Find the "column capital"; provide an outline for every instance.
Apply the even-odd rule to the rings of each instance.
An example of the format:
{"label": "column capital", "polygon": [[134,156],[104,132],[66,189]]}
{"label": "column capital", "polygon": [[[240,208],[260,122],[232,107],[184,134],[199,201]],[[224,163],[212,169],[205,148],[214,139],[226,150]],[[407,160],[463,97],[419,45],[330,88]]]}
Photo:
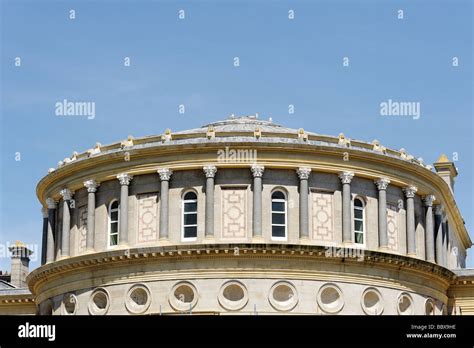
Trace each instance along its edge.
{"label": "column capital", "polygon": [[121,185],[125,185],[128,186],[133,178],[134,177],[126,173],[121,173],[116,176],[116,177],[120,182]]}
{"label": "column capital", "polygon": [[65,189],[60,190],[60,194],[63,198],[63,200],[67,201],[72,199],[74,192],[67,188],[63,188]]}
{"label": "column capital", "polygon": [[440,204],[436,204],[438,205],[434,205],[434,214],[437,215],[443,215],[444,211],[444,207]]}
{"label": "column capital", "polygon": [[378,190],[386,190],[389,184],[390,184],[390,180],[387,178],[383,178],[385,177],[381,178],[380,178],[374,181],[375,185],[377,186]]}
{"label": "column capital", "polygon": [[91,179],[89,180],[88,180],[83,183],[89,193],[95,193],[100,185],[100,184],[95,181],[96,180]]}
{"label": "column capital", "polygon": [[48,207],[48,209],[56,209],[57,205],[56,199],[55,201],[54,199],[50,197],[46,199],[46,203]]}
{"label": "column capital", "polygon": [[171,169],[167,168],[161,168],[156,172],[159,174],[161,182],[162,181],[169,181],[173,173],[173,172]]}
{"label": "column capital", "polygon": [[213,165],[203,166],[203,170],[205,174],[206,178],[214,178],[215,174],[216,174],[217,170],[216,166]]}
{"label": "column capital", "polygon": [[252,173],[253,177],[262,177],[265,169],[263,165],[261,165],[253,164],[251,168]]}
{"label": "column capital", "polygon": [[424,195],[423,199],[425,206],[430,207],[434,206],[433,205],[433,203],[436,199],[436,197],[432,194],[430,194],[425,196]]}
{"label": "column capital", "polygon": [[43,218],[48,218],[48,209],[46,207],[42,207],[41,210],[41,211]]}
{"label": "column capital", "polygon": [[407,199],[408,198],[414,198],[415,194],[418,190],[418,188],[416,186],[410,185],[406,187],[405,187],[402,189]]}
{"label": "column capital", "polygon": [[345,171],[340,173],[339,172],[339,177],[343,185],[344,184],[350,184],[354,176],[354,173],[349,171]]}
{"label": "column capital", "polygon": [[297,174],[300,180],[308,180],[311,172],[311,168],[307,167],[299,167],[296,171]]}

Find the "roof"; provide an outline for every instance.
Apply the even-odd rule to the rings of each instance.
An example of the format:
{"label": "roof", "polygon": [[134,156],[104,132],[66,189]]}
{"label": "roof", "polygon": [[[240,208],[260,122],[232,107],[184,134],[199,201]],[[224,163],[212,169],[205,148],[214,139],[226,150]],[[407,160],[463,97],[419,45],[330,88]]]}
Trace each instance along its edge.
{"label": "roof", "polygon": [[15,289],[16,287],[10,283],[4,280],[0,280],[0,292],[7,290]]}
{"label": "roof", "polygon": [[[272,119],[266,120],[258,119],[258,115],[252,116],[254,115],[240,117],[236,117],[232,115],[227,119],[207,124],[201,127],[177,132],[173,132],[173,134],[185,134],[206,133],[211,126],[215,132],[246,132],[253,131],[258,127],[262,132],[277,133],[289,133],[294,134],[298,132],[298,130],[281,126],[280,124],[273,123]],[[316,133],[307,132],[307,134],[311,134],[315,135]]]}
{"label": "roof", "polygon": [[26,288],[19,288],[10,283],[7,282],[3,280],[0,280],[0,297],[5,296],[29,295],[31,295],[30,289]]}

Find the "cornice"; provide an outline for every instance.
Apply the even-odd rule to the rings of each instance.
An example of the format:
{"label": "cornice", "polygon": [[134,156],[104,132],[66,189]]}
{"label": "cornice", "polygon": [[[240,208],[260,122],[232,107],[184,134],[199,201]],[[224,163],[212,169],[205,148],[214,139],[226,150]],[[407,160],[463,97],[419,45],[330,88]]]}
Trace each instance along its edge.
{"label": "cornice", "polygon": [[16,294],[2,295],[0,292],[0,305],[22,305],[30,303],[33,304],[35,303],[36,296],[32,294]]}
{"label": "cornice", "polygon": [[[188,245],[124,249],[83,255],[58,261],[44,265],[34,270],[28,275],[27,280],[31,292],[38,295],[46,283],[85,271],[92,271],[109,267],[129,267],[135,263],[150,262],[175,261],[193,259],[216,259],[223,258],[242,259],[255,258],[297,260],[316,260],[320,263],[334,263],[342,265],[355,265],[363,267],[372,267],[399,272],[407,272],[416,277],[422,277],[429,278],[431,282],[436,282],[446,289],[456,280],[456,274],[447,269],[435,264],[422,260],[380,252],[364,250],[364,257],[363,261],[348,257],[326,257],[326,247],[320,246],[309,246],[278,244],[220,244],[214,245],[202,244],[200,245]],[[233,254],[237,247],[240,255]]]}

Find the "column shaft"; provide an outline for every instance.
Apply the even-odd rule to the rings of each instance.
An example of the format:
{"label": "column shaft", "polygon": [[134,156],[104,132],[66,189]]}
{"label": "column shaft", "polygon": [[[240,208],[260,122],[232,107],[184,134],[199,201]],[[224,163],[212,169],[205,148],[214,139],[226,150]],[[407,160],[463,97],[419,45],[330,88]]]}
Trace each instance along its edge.
{"label": "column shaft", "polygon": [[169,192],[169,183],[166,179],[161,181],[160,204],[160,229],[159,233],[160,235],[160,239],[168,239],[168,215],[169,205],[168,200]]}
{"label": "column shaft", "polygon": [[308,221],[309,217],[309,187],[308,182],[311,171],[310,167],[300,167],[297,171],[300,180],[299,195],[299,237],[303,239],[309,239],[309,225]]}
{"label": "column shaft", "polygon": [[160,177],[161,182],[160,199],[160,223],[159,238],[165,240],[169,238],[168,224],[169,218],[169,181],[173,172],[167,168],[158,169],[158,173]]}
{"label": "column shaft", "polygon": [[253,192],[253,236],[262,236],[262,223],[261,218],[262,196],[262,177],[254,177]]}
{"label": "column shaft", "polygon": [[128,203],[129,189],[128,185],[121,185],[120,204],[120,218],[119,222],[120,226],[119,235],[119,244],[128,244]]}
{"label": "column shaft", "polygon": [[308,202],[309,191],[308,184],[308,180],[302,179],[300,182],[300,201],[299,199],[300,207],[300,217],[299,221],[300,225],[300,238],[309,238],[309,232],[308,215],[309,211]]}
{"label": "column shaft", "polygon": [[442,215],[440,206],[436,206],[435,213],[435,238],[436,238],[435,242],[436,246],[435,259],[437,264],[442,265],[442,250],[443,246],[442,235]]}
{"label": "column shaft", "polygon": [[425,239],[426,257],[427,261],[433,262],[435,261],[434,246],[434,230],[433,217],[432,208],[433,207],[429,206],[426,209],[426,224]]}
{"label": "column shaft", "polygon": [[205,219],[205,235],[208,237],[214,237],[214,177],[207,177],[206,182],[206,196]]}
{"label": "column shaft", "polygon": [[403,189],[406,196],[406,220],[407,242],[407,254],[412,256],[416,255],[416,245],[415,224],[415,212],[414,201],[415,193],[417,192],[417,188],[414,186],[408,186]]}
{"label": "column shaft", "polygon": [[48,209],[46,208],[42,208],[43,221],[42,236],[41,258],[41,265],[45,265],[47,258],[47,253],[48,233]]}
{"label": "column shaft", "polygon": [[426,209],[425,214],[426,212],[425,219],[425,250],[426,260],[429,262],[435,262],[434,234],[434,229],[433,212],[432,205],[435,198],[432,194],[424,197],[424,200]]}
{"label": "column shaft", "polygon": [[86,245],[86,249],[88,250],[92,250],[94,249],[95,231],[95,193],[93,192],[89,192],[88,195],[87,219],[87,228]]}
{"label": "column shaft", "polygon": [[344,172],[339,174],[339,178],[341,179],[342,185],[342,239],[343,243],[348,243],[352,242],[351,213],[351,189],[350,184],[352,179],[354,175],[352,172]]}
{"label": "column shaft", "polygon": [[94,250],[95,246],[95,208],[96,210],[95,194],[99,185],[95,180],[88,180],[84,182],[84,186],[87,188],[88,194],[87,217],[87,227],[86,246],[86,250],[90,251]]}
{"label": "column shaft", "polygon": [[415,224],[414,203],[414,199],[412,198],[407,198],[407,219],[406,217],[407,223],[407,253],[413,255],[416,253]]}
{"label": "column shaft", "polygon": [[215,166],[204,166],[203,170],[206,176],[206,190],[205,213],[205,237],[214,237],[214,179],[217,169]]}
{"label": "column shaft", "polygon": [[49,263],[55,261],[55,236],[56,214],[56,202],[51,198],[47,198],[48,210],[48,222],[47,243],[46,262]]}
{"label": "column shaft", "polygon": [[119,229],[119,245],[125,246],[128,245],[128,208],[129,184],[133,178],[130,174],[122,173],[116,176],[119,181],[121,186],[120,199]]}
{"label": "column shaft", "polygon": [[342,207],[342,214],[343,220],[342,224],[343,234],[343,242],[352,242],[351,233],[351,193],[350,184],[343,184],[342,193],[342,198],[343,202]]}
{"label": "column shaft", "polygon": [[448,222],[444,221],[442,223],[442,264],[445,268],[447,265],[447,250],[448,246],[447,237],[447,223]]}
{"label": "column shaft", "polygon": [[386,192],[388,185],[391,181],[386,178],[381,178],[377,180],[376,179],[375,183],[378,189],[378,225],[379,247],[384,248],[388,248],[388,242],[387,219],[387,192]]}
{"label": "column shaft", "polygon": [[70,241],[70,229],[71,225],[70,208],[70,203],[72,198],[73,192],[66,188],[60,191],[60,193],[63,198],[63,207],[62,212],[63,216],[62,223],[61,248],[61,257],[69,257]]}
{"label": "column shaft", "polygon": [[63,207],[62,211],[63,215],[62,224],[61,249],[61,257],[67,257],[69,256],[70,234],[70,219],[69,200],[63,200]]}
{"label": "column shaft", "polygon": [[378,211],[379,233],[379,246],[382,247],[387,247],[388,245],[387,222],[387,213],[386,194],[386,190],[380,190],[379,193]]}
{"label": "column shaft", "polygon": [[251,168],[252,173],[254,178],[253,183],[253,237],[262,237],[262,178],[264,170],[264,166],[254,165]]}

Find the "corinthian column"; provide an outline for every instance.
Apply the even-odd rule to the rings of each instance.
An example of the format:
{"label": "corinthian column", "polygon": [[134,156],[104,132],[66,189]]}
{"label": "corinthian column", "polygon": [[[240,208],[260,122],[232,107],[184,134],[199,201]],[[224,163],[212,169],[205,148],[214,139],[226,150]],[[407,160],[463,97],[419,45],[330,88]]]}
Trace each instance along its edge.
{"label": "corinthian column", "polygon": [[442,265],[443,263],[443,250],[442,252],[443,246],[442,234],[443,216],[443,209],[442,205],[436,205],[434,209],[435,219],[435,239],[436,237],[435,244],[436,244],[435,249],[435,259],[437,264]]}
{"label": "corinthian column", "polygon": [[442,265],[447,268],[447,264],[448,244],[448,226],[447,217],[445,214],[442,224]]}
{"label": "corinthian column", "polygon": [[87,217],[87,227],[86,246],[86,250],[90,251],[94,251],[95,229],[95,210],[96,206],[95,199],[95,194],[99,185],[95,180],[88,180],[84,182],[84,186],[87,188],[88,194]]}
{"label": "corinthian column", "polygon": [[41,265],[45,265],[47,257],[47,252],[48,232],[48,209],[44,207],[41,210],[43,218],[42,238],[41,259]]}
{"label": "corinthian column", "polygon": [[378,222],[379,248],[388,248],[387,219],[387,195],[386,191],[390,181],[388,178],[380,178],[374,181],[378,189]]}
{"label": "corinthian column", "polygon": [[215,166],[204,166],[203,170],[206,176],[206,193],[205,216],[205,237],[214,237],[214,179],[217,169]]}
{"label": "corinthian column", "polygon": [[168,200],[169,194],[169,181],[171,178],[173,171],[167,168],[162,168],[157,171],[160,177],[161,182],[160,199],[160,224],[159,239],[168,239],[169,237],[168,225],[169,213],[169,204]]}
{"label": "corinthian column", "polygon": [[355,173],[346,171],[339,174],[339,177],[342,183],[342,229],[343,243],[348,243],[352,242],[351,233],[351,190],[350,185]]}
{"label": "corinthian column", "polygon": [[262,179],[264,171],[264,166],[255,164],[251,166],[251,171],[254,178],[253,185],[253,237],[262,237]]}
{"label": "corinthian column", "polygon": [[117,175],[117,179],[119,180],[121,187],[120,201],[119,232],[119,245],[126,246],[128,243],[128,207],[129,185],[133,177],[126,173],[122,173]]}
{"label": "corinthian column", "polygon": [[66,188],[60,191],[60,193],[63,198],[63,207],[62,211],[63,215],[62,223],[61,252],[61,257],[69,257],[70,241],[70,201],[72,198],[73,192]]}
{"label": "corinthian column", "polygon": [[309,212],[308,201],[309,194],[308,181],[311,171],[311,168],[307,167],[301,167],[296,170],[298,176],[300,180],[299,197],[300,208],[299,215],[299,232],[300,238],[306,239],[309,238],[308,216]]}
{"label": "corinthian column", "polygon": [[416,256],[416,247],[415,224],[415,217],[414,200],[415,194],[417,191],[417,187],[413,186],[408,186],[403,189],[404,194],[405,193],[407,205],[406,219],[407,241],[407,254],[412,256]]}
{"label": "corinthian column", "polygon": [[46,201],[48,208],[48,221],[47,244],[47,254],[46,261],[47,263],[54,262],[55,258],[55,232],[56,211],[57,205],[56,201],[52,198],[47,198]]}
{"label": "corinthian column", "polygon": [[432,208],[434,200],[436,199],[434,195],[428,195],[423,198],[426,210],[425,225],[425,238],[426,260],[430,262],[435,262],[434,236],[433,210]]}

